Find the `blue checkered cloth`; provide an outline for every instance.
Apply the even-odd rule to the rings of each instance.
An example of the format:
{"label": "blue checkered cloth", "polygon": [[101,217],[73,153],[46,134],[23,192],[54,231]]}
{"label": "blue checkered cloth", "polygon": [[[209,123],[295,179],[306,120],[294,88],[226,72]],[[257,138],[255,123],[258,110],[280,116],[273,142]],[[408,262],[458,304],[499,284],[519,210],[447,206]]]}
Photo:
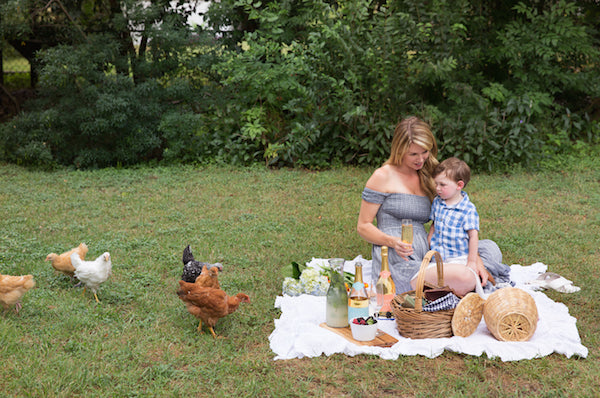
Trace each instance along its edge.
{"label": "blue checkered cloth", "polygon": [[463,200],[454,206],[447,206],[443,200],[438,196],[434,200],[432,204],[430,217],[433,221],[435,227],[431,242],[430,248],[440,253],[443,260],[461,256],[468,255],[468,246],[469,240],[467,231],[475,229],[479,231],[479,217],[476,208],[470,201],[467,192],[462,192]]}
{"label": "blue checkered cloth", "polygon": [[448,294],[434,301],[429,303],[423,307],[423,311],[432,312],[443,310],[448,310],[456,308],[460,300],[456,295],[452,293],[448,293]]}

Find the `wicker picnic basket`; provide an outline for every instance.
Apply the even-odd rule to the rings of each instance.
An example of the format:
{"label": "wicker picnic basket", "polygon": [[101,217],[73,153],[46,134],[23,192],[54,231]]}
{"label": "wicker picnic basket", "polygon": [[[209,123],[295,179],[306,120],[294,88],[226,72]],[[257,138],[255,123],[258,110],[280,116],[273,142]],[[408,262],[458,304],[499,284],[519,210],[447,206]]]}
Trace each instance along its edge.
{"label": "wicker picnic basket", "polygon": [[501,341],[526,341],[530,339],[536,330],[538,318],[538,313],[535,301],[530,294],[520,289],[511,287],[507,287],[496,290],[488,297],[484,305],[483,314],[487,328],[495,338]]}
{"label": "wicker picnic basket", "polygon": [[[406,292],[395,296],[391,303],[393,313],[395,317],[399,333],[404,337],[415,339],[452,337],[452,325],[451,325],[454,309],[431,312],[423,311],[422,306],[423,290],[425,286],[425,271],[434,256],[436,261],[437,271],[438,287],[444,286],[443,273],[443,263],[440,255],[437,251],[431,250],[423,258],[417,277],[415,291],[411,292]],[[406,308],[402,306],[403,296],[411,293],[415,293],[415,308]]]}

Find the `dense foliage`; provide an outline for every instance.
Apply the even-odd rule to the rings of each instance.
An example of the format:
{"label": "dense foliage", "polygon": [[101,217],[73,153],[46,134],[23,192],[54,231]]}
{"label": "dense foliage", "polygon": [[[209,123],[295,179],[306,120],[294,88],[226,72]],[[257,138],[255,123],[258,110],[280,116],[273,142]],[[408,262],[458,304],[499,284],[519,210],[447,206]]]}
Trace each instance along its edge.
{"label": "dense foliage", "polygon": [[[90,3],[109,6],[102,15],[82,6],[73,13],[86,37],[38,51],[41,63],[38,101],[30,104],[29,110],[0,127],[0,158],[26,164],[73,164],[82,167],[130,164],[152,159],[174,162],[220,162],[247,164],[261,161],[268,165],[320,168],[339,162],[355,164],[377,164],[386,158],[394,124],[407,114],[417,114],[432,123],[441,148],[440,157],[459,156],[479,170],[501,169],[513,164],[534,165],[541,157],[579,148],[598,139],[600,86],[598,1],[474,1],[292,0],[283,1],[223,0],[210,5],[206,26],[192,28],[184,23],[191,10],[188,2],[150,1],[145,9],[135,0],[126,0],[120,9],[111,1],[95,0]],[[2,21],[4,35],[18,31],[19,20]],[[136,31],[138,39],[133,43],[128,32]]]}

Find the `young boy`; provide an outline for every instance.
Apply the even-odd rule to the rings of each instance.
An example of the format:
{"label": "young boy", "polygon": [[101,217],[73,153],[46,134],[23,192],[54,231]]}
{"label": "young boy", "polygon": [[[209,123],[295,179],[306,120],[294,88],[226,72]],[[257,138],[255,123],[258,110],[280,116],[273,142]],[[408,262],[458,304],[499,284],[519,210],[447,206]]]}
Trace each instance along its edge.
{"label": "young boy", "polygon": [[476,208],[470,201],[467,193],[463,191],[470,179],[470,168],[465,162],[453,157],[445,160],[438,165],[433,173],[437,195],[433,202],[430,217],[433,222],[430,228],[428,238],[430,245],[430,249],[438,251],[445,263],[464,264],[475,272],[478,249],[479,217]]}

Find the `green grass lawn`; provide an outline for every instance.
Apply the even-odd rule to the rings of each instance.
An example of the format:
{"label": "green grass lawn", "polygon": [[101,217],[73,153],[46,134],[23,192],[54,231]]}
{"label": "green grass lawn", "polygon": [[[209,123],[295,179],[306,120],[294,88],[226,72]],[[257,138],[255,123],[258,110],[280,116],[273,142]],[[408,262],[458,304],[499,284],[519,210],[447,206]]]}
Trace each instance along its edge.
{"label": "green grass lawn", "polygon": [[[280,313],[273,305],[283,280],[280,269],[293,261],[306,262],[315,257],[370,257],[370,246],[355,233],[361,191],[371,169],[345,168],[319,172],[211,167],[180,167],[41,172],[0,164],[0,274],[33,274],[38,285],[23,298],[23,308],[17,316],[13,310],[0,316],[0,391],[2,396],[86,397],[173,396],[352,396],[473,396],[490,397],[523,396],[596,396],[600,375],[598,329],[600,325],[598,247],[600,216],[600,169],[583,167],[562,172],[516,173],[512,175],[476,175],[467,189],[481,216],[481,237],[495,240],[503,251],[505,263],[528,265],[539,260],[583,289],[576,294],[547,293],[551,299],[567,304],[590,355],[584,359],[555,354],[539,359],[511,362],[446,352],[433,360],[419,356],[390,361],[371,356],[348,357],[342,354],[276,362],[267,340]],[[197,323],[174,293],[182,270],[181,256],[185,245],[190,244],[197,259],[224,264],[220,286],[228,293],[246,292],[252,302],[217,323],[215,330],[222,338],[214,340],[209,333],[198,334]],[[49,252],[64,252],[84,241],[89,246],[88,260],[110,250],[114,273],[98,292],[100,304],[43,260]]]}
{"label": "green grass lawn", "polygon": [[21,56],[11,47],[7,47],[3,49],[2,69],[1,73],[4,73],[4,84],[7,89],[12,90],[30,87],[30,65],[27,59]]}
{"label": "green grass lawn", "polygon": [[3,67],[5,71],[10,72],[17,73],[15,72],[30,73],[30,67],[29,63],[26,58],[20,57],[14,57],[8,58],[3,60]]}

